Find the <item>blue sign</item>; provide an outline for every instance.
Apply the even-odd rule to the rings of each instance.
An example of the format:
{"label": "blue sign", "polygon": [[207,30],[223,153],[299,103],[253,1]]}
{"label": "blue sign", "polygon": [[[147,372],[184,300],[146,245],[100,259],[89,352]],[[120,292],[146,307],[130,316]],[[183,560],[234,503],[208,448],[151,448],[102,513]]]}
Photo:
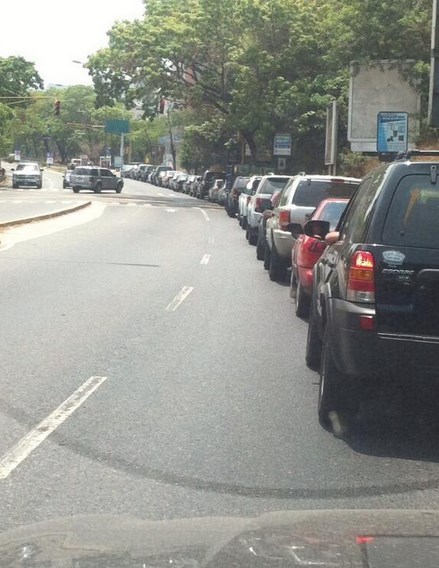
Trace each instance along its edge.
{"label": "blue sign", "polygon": [[406,152],[408,148],[408,112],[380,112],[377,116],[377,152],[382,153],[391,153]]}

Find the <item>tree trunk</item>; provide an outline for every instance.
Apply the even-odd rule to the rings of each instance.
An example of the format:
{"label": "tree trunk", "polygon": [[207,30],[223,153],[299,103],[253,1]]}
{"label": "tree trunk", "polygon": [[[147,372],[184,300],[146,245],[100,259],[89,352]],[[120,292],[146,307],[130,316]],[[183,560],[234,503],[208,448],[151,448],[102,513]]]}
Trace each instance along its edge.
{"label": "tree trunk", "polygon": [[243,135],[245,141],[248,145],[250,150],[251,156],[251,162],[252,164],[256,164],[257,160],[257,148],[256,143],[254,137],[254,132],[246,130],[242,130],[242,137]]}

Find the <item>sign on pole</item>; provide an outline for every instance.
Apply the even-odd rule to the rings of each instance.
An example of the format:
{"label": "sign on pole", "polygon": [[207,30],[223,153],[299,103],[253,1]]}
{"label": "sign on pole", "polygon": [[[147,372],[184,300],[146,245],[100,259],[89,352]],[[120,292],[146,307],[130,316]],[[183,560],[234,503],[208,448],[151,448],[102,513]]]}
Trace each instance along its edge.
{"label": "sign on pole", "polygon": [[130,131],[129,124],[129,120],[120,120],[113,119],[105,121],[105,132],[112,134],[125,134]]}
{"label": "sign on pole", "polygon": [[383,112],[378,112],[377,121],[377,153],[392,153],[407,152],[408,146],[408,112]]}
{"label": "sign on pole", "polygon": [[291,134],[285,134],[279,133],[274,135],[274,141],[273,156],[291,156]]}

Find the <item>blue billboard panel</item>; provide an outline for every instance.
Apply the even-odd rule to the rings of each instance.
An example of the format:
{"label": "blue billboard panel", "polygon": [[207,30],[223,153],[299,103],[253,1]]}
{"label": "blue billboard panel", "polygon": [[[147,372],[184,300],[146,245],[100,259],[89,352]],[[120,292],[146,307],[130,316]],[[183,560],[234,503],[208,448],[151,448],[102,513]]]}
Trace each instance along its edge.
{"label": "blue billboard panel", "polygon": [[377,116],[377,153],[393,153],[406,152],[408,148],[408,112],[380,112]]}

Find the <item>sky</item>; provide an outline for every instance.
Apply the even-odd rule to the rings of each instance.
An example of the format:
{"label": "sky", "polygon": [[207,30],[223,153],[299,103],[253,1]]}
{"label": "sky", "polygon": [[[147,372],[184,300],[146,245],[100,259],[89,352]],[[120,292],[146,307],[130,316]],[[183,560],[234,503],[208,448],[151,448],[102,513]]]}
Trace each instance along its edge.
{"label": "sky", "polygon": [[5,2],[1,12],[0,57],[21,56],[34,63],[37,70],[44,81],[46,88],[51,84],[71,85],[78,84],[92,85],[92,81],[88,74],[87,70],[73,60],[85,62],[89,55],[108,45],[108,38],[106,34],[116,20],[132,20],[143,17],[144,7],[142,0],[74,0],[70,3],[63,0],[20,0],[16,2]]}

